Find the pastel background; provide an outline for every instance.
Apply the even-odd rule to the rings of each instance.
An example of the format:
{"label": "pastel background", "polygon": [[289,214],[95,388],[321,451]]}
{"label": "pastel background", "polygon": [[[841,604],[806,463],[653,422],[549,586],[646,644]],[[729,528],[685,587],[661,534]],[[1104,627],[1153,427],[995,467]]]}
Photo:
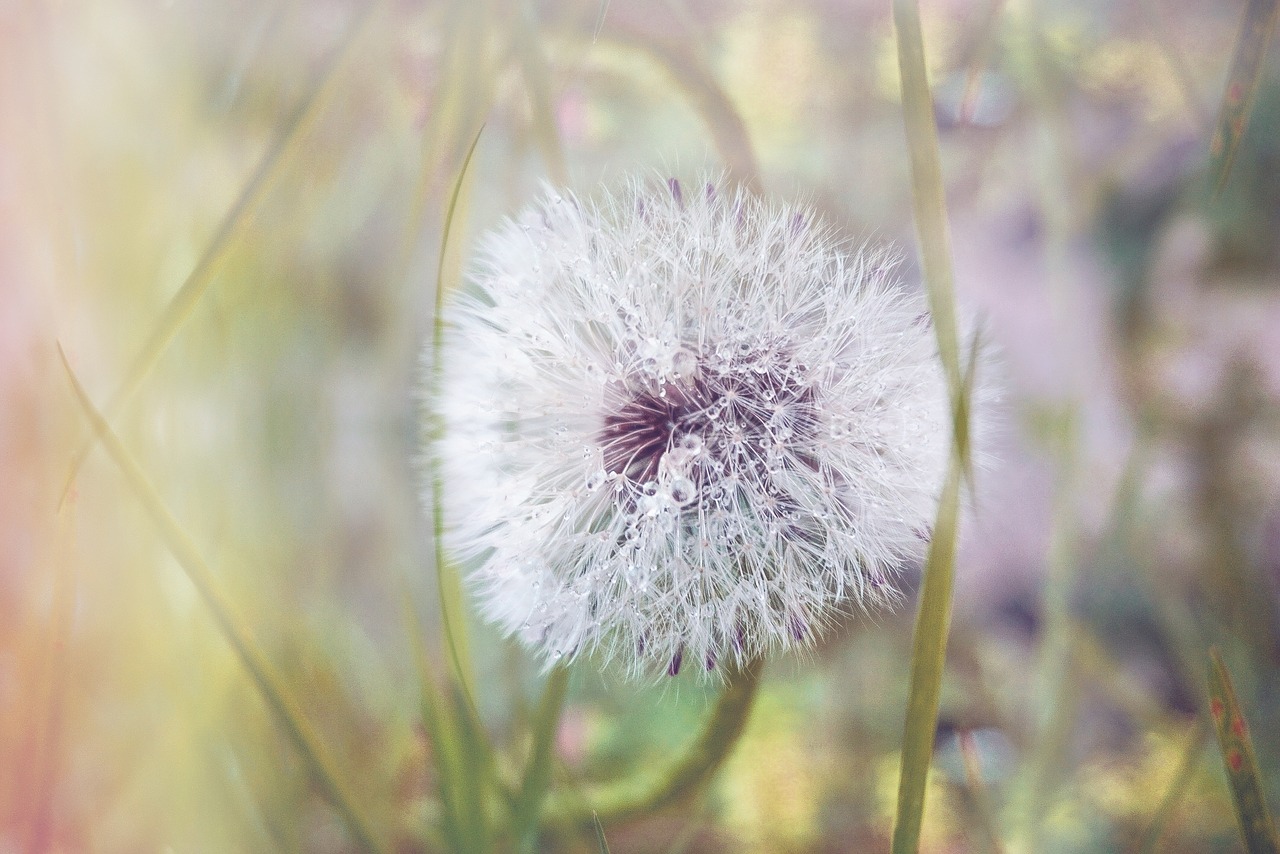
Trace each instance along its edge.
{"label": "pastel background", "polygon": [[[526,203],[544,179],[588,195],[635,172],[758,174],[767,193],[809,201],[852,236],[900,243],[916,281],[909,177],[889,3],[848,0],[295,3],[119,0],[0,4],[0,851],[349,851],[355,846],[117,466],[96,444],[71,480],[72,462],[91,434],[57,349],[110,421],[312,722],[379,832],[404,852],[431,848],[435,782],[420,713],[416,643],[443,669],[430,529],[420,507],[420,351],[429,335],[444,208],[465,152],[484,123],[444,268],[456,271],[478,233]],[[1194,721],[1206,708],[1206,648],[1216,643],[1231,665],[1273,805],[1280,791],[1280,246],[1280,58],[1271,51],[1248,131],[1221,199],[1209,202],[1209,141],[1245,3],[931,0],[922,4],[960,296],[994,343],[1004,396],[959,556],[956,608],[923,844],[927,852],[1140,850],[1165,795],[1176,793],[1158,851],[1242,851],[1219,754]],[[857,620],[805,659],[774,661],[744,741],[705,799],[608,830],[611,851],[886,851],[892,823],[914,607]],[[690,735],[713,692],[688,678],[635,687],[583,664],[577,668],[558,740],[557,780],[585,779],[660,762]],[[539,679],[523,654],[477,623],[471,630],[480,716],[497,744],[515,748]],[[596,851],[588,838],[564,842],[566,850]]]}

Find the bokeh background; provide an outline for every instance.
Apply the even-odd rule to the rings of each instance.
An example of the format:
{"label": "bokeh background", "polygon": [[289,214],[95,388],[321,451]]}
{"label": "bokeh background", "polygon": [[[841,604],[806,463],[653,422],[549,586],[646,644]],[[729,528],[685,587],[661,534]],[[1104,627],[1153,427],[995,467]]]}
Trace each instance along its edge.
{"label": "bokeh background", "polygon": [[[476,234],[525,202],[544,179],[588,195],[633,173],[757,175],[767,193],[809,201],[854,238],[900,243],[907,279],[916,281],[909,178],[889,3],[869,0],[596,0],[25,2],[0,3],[0,851],[350,851],[356,844],[311,778],[210,613],[111,459],[96,446],[61,497],[89,430],[58,357],[57,345],[151,481],[311,720],[379,831],[404,851],[432,849],[435,779],[420,712],[416,644],[442,662],[430,527],[420,508],[420,352],[429,333],[444,210],[464,154],[484,122],[444,269],[459,269]],[[954,625],[922,848],[930,852],[1242,851],[1220,758],[1205,726],[1207,647],[1217,644],[1232,670],[1274,805],[1280,783],[1280,57],[1272,52],[1244,142],[1220,199],[1209,199],[1209,141],[1245,2],[927,0],[922,4],[961,300],[994,345],[1003,397],[961,549]],[[914,611],[857,619],[804,660],[773,662],[751,724],[733,759],[704,798],[608,830],[611,851],[886,851],[893,818]],[[557,786],[660,763],[691,735],[715,692],[690,678],[633,686],[586,663],[577,666],[558,741]],[[479,710],[496,744],[517,754],[539,675],[523,655],[480,624],[471,627]],[[568,850],[594,851],[595,838],[560,842]]]}

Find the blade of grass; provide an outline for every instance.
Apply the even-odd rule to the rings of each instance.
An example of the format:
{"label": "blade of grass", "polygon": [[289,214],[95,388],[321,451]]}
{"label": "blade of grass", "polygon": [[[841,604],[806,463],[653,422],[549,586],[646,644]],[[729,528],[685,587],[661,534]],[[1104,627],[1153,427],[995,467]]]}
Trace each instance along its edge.
{"label": "blade of grass", "polygon": [[441,819],[441,831],[451,850],[463,850],[465,842],[461,828],[462,815],[454,785],[460,764],[456,722],[451,719],[449,709],[440,693],[426,647],[423,628],[411,594],[406,585],[401,598],[403,612],[417,669],[420,711],[426,736],[431,747],[435,768],[435,778],[443,812]]}
{"label": "blade of grass", "polygon": [[1144,836],[1144,840],[1139,850],[1140,854],[1155,854],[1159,849],[1160,839],[1168,822],[1184,795],[1199,762],[1209,730],[1202,717],[1198,717],[1188,737],[1182,760]]}
{"label": "blade of grass", "polygon": [[162,539],[196,589],[264,699],[301,755],[313,777],[341,815],[359,846],[369,852],[390,852],[389,848],[380,840],[314,729],[303,713],[301,707],[258,644],[249,625],[238,616],[230,601],[216,582],[216,575],[200,554],[194,543],[169,512],[152,484],[87,396],[59,344],[59,355],[78,404],[91,424],[97,440],[102,443],[159,531]]}
{"label": "blade of grass", "polygon": [[951,614],[954,567],[962,474],[959,460],[953,456],[942,492],[938,513],[924,571],[924,580],[913,642],[910,691],[905,722],[896,818],[891,849],[894,854],[914,854],[918,848],[925,804],[925,796],[934,742]]}
{"label": "blade of grass", "polygon": [[892,843],[893,854],[913,854],[918,848],[937,721],[951,613],[961,488],[969,463],[968,430],[969,396],[976,373],[977,342],[975,337],[972,363],[962,369],[956,314],[949,234],[933,103],[929,87],[919,10],[915,0],[894,0],[893,9],[902,93],[902,107],[910,164],[914,213],[925,284],[940,357],[947,382],[954,421],[952,453],[929,548],[913,642],[910,690],[905,720],[897,810]]}
{"label": "blade of grass", "polygon": [[1210,659],[1209,692],[1211,714],[1235,806],[1242,837],[1249,854],[1275,854],[1280,851],[1280,840],[1266,803],[1256,758],[1246,722],[1236,696],[1229,673],[1217,649],[1211,648],[1209,654]]}
{"label": "blade of grass", "polygon": [[1228,177],[1247,125],[1251,109],[1260,83],[1262,69],[1280,12],[1280,0],[1249,0],[1244,13],[1210,150],[1210,170],[1213,180],[1213,192],[1215,197],[1220,193]]}
{"label": "blade of grass", "polygon": [[603,827],[599,819],[598,814],[593,813],[593,823],[598,847],[600,854],[609,854],[609,849]]}
{"label": "blade of grass", "polygon": [[554,755],[555,738],[567,693],[570,673],[568,667],[558,666],[551,671],[532,722],[532,747],[522,778],[513,816],[514,835],[520,843],[522,850],[532,852],[537,851],[539,815],[550,781]]}
{"label": "blade of grass", "polygon": [[[333,90],[337,75],[379,3],[369,2],[354,18],[343,37],[330,54],[283,125],[283,129],[223,219],[205,251],[178,291],[168,303],[130,364],[120,385],[109,397],[102,411],[109,423],[137,390],[205,293],[230,249],[252,221],[254,212],[295,156],[309,129],[313,126]],[[59,501],[60,506],[93,446],[94,438],[92,432],[81,444],[74,455]]]}
{"label": "blade of grass", "polygon": [[963,382],[955,306],[949,230],[946,214],[944,186],[941,171],[938,136],[928,79],[919,9],[915,0],[893,0],[893,10],[902,93],[902,106],[911,171],[913,208],[929,306],[950,391],[953,412],[959,414]]}
{"label": "blade of grass", "polygon": [[[454,615],[462,615],[461,583],[456,569],[447,558],[443,544],[444,517],[443,506],[443,476],[434,447],[442,436],[443,426],[437,414],[433,412],[431,418],[433,426],[429,459],[432,505],[433,543],[442,618],[455,675],[468,697],[472,696],[473,685],[465,626],[460,619],[455,625]],[[445,270],[452,227],[469,168],[483,131],[483,125],[477,132],[464,159],[450,194],[443,225],[437,272],[433,324],[430,405],[434,406],[439,397],[443,370],[444,315],[443,310],[446,289]]]}
{"label": "blade of grass", "polygon": [[[432,499],[433,544],[444,636],[458,690],[454,696],[460,758],[452,784],[458,792],[470,850],[483,850],[487,845],[486,795],[489,791],[506,792],[498,773],[494,755],[474,701],[474,680],[463,608],[461,580],[457,569],[448,559],[444,549],[443,475],[435,449],[444,429],[438,414],[432,411],[431,451],[428,456]],[[433,325],[430,406],[438,402],[443,372],[444,305],[451,234],[470,167],[484,128],[480,127],[472,141],[456,177],[445,212],[437,270]]]}

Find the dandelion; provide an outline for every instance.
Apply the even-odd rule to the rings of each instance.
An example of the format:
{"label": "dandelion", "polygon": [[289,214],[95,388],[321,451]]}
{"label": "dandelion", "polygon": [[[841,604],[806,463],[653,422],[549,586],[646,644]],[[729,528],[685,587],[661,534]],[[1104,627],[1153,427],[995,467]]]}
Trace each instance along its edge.
{"label": "dandelion", "polygon": [[445,430],[437,448],[445,478],[446,546],[467,565],[486,616],[552,662],[594,652],[622,662],[633,672],[668,672],[695,665],[704,672],[805,645],[849,614],[897,600],[896,575],[923,555],[949,453],[950,423],[946,387],[924,305],[896,282],[890,253],[849,247],[811,212],[714,186],[691,192],[675,183],[638,182],[594,205],[555,190],[485,237],[468,287],[448,307],[440,410]]}

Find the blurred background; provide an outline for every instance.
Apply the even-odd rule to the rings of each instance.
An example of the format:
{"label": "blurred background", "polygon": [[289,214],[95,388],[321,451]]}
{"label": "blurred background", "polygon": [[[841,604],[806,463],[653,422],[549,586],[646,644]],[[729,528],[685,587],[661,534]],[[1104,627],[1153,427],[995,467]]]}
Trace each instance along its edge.
{"label": "blurred background", "polygon": [[[916,281],[910,187],[889,2],[865,0],[595,0],[26,2],[0,3],[0,851],[353,851],[356,843],[315,784],[206,606],[113,461],[97,444],[67,484],[90,431],[58,358],[58,344],[311,721],[379,832],[403,851],[431,849],[435,779],[419,710],[416,622],[432,659],[442,662],[430,530],[420,502],[420,352],[429,332],[444,209],[464,154],[485,122],[444,268],[456,271],[477,234],[524,204],[544,179],[588,195],[633,173],[757,175],[767,193],[811,202],[854,238],[899,243]],[[1242,851],[1221,762],[1204,722],[1208,646],[1222,649],[1249,721],[1272,804],[1280,791],[1280,191],[1280,57],[1271,52],[1246,134],[1221,198],[1210,200],[1209,144],[1245,2],[924,0],[922,6],[961,300],[996,347],[1003,398],[965,534],[923,847],[928,852]],[[707,796],[664,813],[608,829],[611,851],[887,851],[894,809],[914,607],[857,620],[806,659],[773,662],[746,736]],[[559,738],[556,780],[589,780],[663,761],[691,735],[715,692],[691,678],[635,687],[586,663],[577,666]],[[496,744],[517,752],[538,679],[523,655],[478,623],[471,630],[481,716]],[[561,842],[565,850],[596,851],[594,838]]]}

